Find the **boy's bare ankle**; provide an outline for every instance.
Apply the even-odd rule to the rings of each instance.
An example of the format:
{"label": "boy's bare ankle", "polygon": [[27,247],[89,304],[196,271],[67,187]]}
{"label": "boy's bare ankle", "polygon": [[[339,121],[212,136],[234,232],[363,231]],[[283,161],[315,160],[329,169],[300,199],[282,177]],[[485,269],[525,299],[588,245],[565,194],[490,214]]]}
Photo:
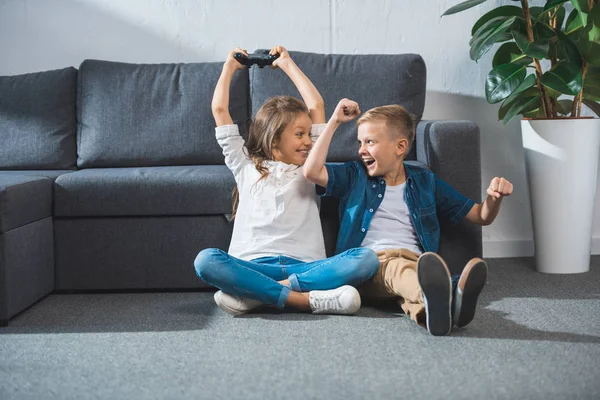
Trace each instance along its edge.
{"label": "boy's bare ankle", "polygon": [[278,283],[284,286],[291,288],[291,285],[289,280],[285,279],[285,280],[278,281]]}

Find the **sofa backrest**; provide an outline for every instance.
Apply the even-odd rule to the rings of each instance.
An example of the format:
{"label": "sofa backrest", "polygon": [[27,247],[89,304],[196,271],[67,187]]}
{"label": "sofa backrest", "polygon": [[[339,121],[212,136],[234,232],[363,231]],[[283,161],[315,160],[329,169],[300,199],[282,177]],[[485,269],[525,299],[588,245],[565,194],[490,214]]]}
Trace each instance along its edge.
{"label": "sofa backrest", "polygon": [[[348,98],[358,102],[363,113],[373,107],[391,104],[400,104],[420,120],[424,109],[426,86],[426,69],[424,61],[419,55],[413,54],[385,55],[329,55],[299,52],[290,52],[291,57],[318,89],[324,100],[328,119],[341,98]],[[268,98],[277,95],[289,95],[302,98],[291,81],[282,70],[252,67],[250,71],[250,87],[252,116]],[[327,160],[331,162],[347,161],[357,157],[356,123],[352,122],[339,127],[332,141]],[[415,145],[407,159],[416,159]]]}
{"label": "sofa backrest", "polygon": [[41,169],[70,169],[76,166],[76,128],[75,107],[77,72],[76,68],[70,68],[12,76],[0,76],[0,169],[22,170]]}
{"label": "sofa backrest", "polygon": [[[85,60],[80,66],[77,92],[78,154],[77,164],[79,168],[209,164],[224,164],[224,157],[214,135],[215,122],[212,116],[211,103],[213,92],[222,68],[222,63],[158,64],[133,64],[93,60]],[[234,122],[238,123],[242,131],[249,117],[248,92],[248,71],[237,71],[231,86],[230,111]]]}

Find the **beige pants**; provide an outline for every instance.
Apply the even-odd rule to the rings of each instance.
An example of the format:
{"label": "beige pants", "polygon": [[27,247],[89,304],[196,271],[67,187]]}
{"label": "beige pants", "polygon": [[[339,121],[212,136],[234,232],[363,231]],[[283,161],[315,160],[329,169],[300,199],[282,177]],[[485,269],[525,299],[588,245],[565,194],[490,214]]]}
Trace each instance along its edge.
{"label": "beige pants", "polygon": [[406,249],[390,249],[376,252],[380,262],[380,266],[375,276],[370,280],[364,283],[359,289],[361,296],[367,299],[375,300],[393,297],[401,297],[399,302],[404,312],[413,320],[417,322],[422,322],[425,317],[425,308],[421,289],[418,282],[417,269],[417,265],[418,255]]}

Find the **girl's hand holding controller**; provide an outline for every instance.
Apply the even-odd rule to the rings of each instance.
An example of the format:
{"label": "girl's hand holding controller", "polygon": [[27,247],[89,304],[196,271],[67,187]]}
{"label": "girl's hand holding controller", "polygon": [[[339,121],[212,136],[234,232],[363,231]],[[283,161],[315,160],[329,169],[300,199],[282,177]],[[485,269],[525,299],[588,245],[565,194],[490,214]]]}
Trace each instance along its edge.
{"label": "girl's hand holding controller", "polygon": [[234,58],[234,54],[239,53],[241,53],[247,57],[248,57],[248,54],[246,49],[242,49],[238,47],[237,46],[234,50],[230,51],[225,62],[225,65],[234,69],[235,70],[241,70],[245,68],[245,66],[239,62],[239,61]]}
{"label": "girl's hand holding controller", "polygon": [[279,55],[279,56],[276,60],[275,59],[271,65],[272,69],[276,69],[282,66],[282,65],[291,61],[291,58],[286,48],[282,46],[275,46],[270,50],[269,54],[274,55],[280,54]]}

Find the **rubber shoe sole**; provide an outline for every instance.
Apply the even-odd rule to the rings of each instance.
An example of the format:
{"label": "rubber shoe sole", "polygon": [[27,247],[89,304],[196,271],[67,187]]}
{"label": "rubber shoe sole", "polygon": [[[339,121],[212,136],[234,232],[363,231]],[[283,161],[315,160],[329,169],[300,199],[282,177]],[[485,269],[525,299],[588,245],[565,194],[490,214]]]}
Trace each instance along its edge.
{"label": "rubber shoe sole", "polygon": [[476,310],[476,306],[479,294],[481,293],[486,283],[487,277],[487,264],[481,258],[474,258],[468,262],[462,272],[456,288],[454,299],[453,322],[458,327],[463,327],[467,325],[473,320]]}
{"label": "rubber shoe sole", "polygon": [[426,312],[426,325],[429,332],[435,336],[444,336],[449,334],[452,328],[452,317],[451,313],[452,293],[452,285],[449,271],[443,259],[435,253],[428,252],[421,255],[417,262],[417,271],[419,283],[422,291]]}
{"label": "rubber shoe sole", "polygon": [[214,295],[214,299],[218,307],[223,311],[232,315],[236,316],[244,314],[260,306],[262,303],[256,300],[238,297],[227,294],[219,290]]}

